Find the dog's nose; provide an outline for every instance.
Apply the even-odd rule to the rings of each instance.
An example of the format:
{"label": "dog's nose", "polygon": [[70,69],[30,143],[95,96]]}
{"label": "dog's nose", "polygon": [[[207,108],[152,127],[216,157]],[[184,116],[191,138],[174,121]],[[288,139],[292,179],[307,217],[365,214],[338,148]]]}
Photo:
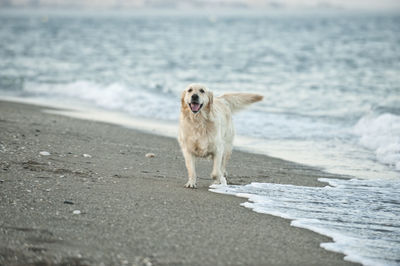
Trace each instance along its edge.
{"label": "dog's nose", "polygon": [[199,96],[197,94],[193,94],[191,97],[192,101],[198,101],[199,100]]}

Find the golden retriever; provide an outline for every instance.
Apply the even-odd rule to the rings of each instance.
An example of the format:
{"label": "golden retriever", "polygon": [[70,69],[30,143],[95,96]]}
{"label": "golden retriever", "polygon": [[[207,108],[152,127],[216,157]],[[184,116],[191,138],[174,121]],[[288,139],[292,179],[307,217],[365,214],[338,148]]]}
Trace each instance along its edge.
{"label": "golden retriever", "polygon": [[188,188],[196,188],[196,180],[195,161],[197,156],[202,158],[209,157],[213,158],[213,168],[211,176],[214,180],[214,184],[227,185],[226,176],[227,178],[226,165],[232,152],[234,133],[234,129],[232,121],[232,113],[241,109],[252,103],[263,100],[263,96],[257,94],[243,93],[235,93],[225,94],[218,97],[214,97],[212,92],[206,87],[200,84],[190,84],[183,92],[181,98],[181,108],[178,139],[185,161],[188,173],[188,181],[185,186]]}

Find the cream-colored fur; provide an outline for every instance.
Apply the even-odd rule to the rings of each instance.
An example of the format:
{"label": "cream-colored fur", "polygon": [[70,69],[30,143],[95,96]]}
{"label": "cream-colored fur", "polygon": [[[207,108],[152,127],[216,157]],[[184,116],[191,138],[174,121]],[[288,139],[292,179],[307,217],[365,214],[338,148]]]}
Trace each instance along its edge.
{"label": "cream-colored fur", "polygon": [[[211,157],[213,160],[213,168],[211,176],[214,180],[214,184],[226,184],[226,180],[227,174],[226,169],[226,165],[231,155],[232,151],[234,135],[234,129],[232,121],[232,113],[241,109],[252,103],[263,100],[263,96],[257,94],[243,93],[237,93],[225,94],[215,98],[208,88],[200,84],[191,84],[182,92],[181,103],[181,109],[178,140],[185,159],[185,163],[188,171],[188,181],[185,186],[189,188],[196,188],[196,178],[195,163],[196,157]],[[192,109],[193,94],[198,94],[198,102],[201,106],[197,112],[198,105]]]}

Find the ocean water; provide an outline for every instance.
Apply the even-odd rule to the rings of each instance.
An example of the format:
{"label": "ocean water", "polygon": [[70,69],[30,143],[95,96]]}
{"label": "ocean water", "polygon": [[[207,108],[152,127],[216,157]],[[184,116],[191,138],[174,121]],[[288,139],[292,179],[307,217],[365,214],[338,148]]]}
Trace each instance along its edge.
{"label": "ocean water", "polygon": [[212,191],[246,198],[250,201],[241,204],[257,212],[269,214],[292,220],[291,225],[308,229],[332,238],[334,242],[322,243],[322,247],[328,250],[344,253],[347,260],[373,266],[382,265],[400,265],[400,182],[396,180],[362,180],[358,179],[346,180],[321,178],[320,181],[330,183],[324,187],[307,187],[288,185],[261,183],[253,183],[243,186],[216,186]]}
{"label": "ocean water", "polygon": [[[397,194],[390,189],[400,178],[400,13],[329,12],[229,13],[157,13],[65,11],[0,10],[0,97],[18,97],[22,99],[43,99],[47,102],[59,101],[68,102],[71,106],[90,105],[98,108],[120,112],[137,118],[154,119],[173,125],[177,124],[181,91],[191,82],[205,83],[216,95],[233,91],[250,91],[264,94],[265,100],[236,115],[234,121],[238,137],[235,145],[242,149],[274,156],[322,168],[328,171],[366,180],[367,185],[345,181],[333,189],[338,198],[346,197],[349,190],[338,189],[346,184],[356,190],[370,187],[369,192],[380,191],[389,193],[394,201],[383,208],[399,218]],[[375,258],[385,264],[400,263],[387,254],[400,254],[398,233],[391,244],[395,253],[385,253]],[[272,205],[277,213],[285,213],[289,219],[314,219],[314,213],[309,212],[308,218],[282,206]],[[315,191],[298,188],[297,198],[306,198]],[[333,230],[333,224],[321,223],[318,232]],[[378,241],[373,241],[377,250],[386,250],[388,246]],[[340,218],[345,207],[339,206],[332,212]],[[366,249],[360,248],[359,252],[351,250],[352,257],[361,256]],[[376,218],[376,212],[366,212],[370,219]],[[356,228],[351,222],[343,220],[344,225]],[[341,246],[338,250],[346,253],[347,246]],[[360,201],[368,201],[368,197],[360,196]],[[384,201],[377,195],[375,201]],[[365,213],[359,212],[361,219]]]}

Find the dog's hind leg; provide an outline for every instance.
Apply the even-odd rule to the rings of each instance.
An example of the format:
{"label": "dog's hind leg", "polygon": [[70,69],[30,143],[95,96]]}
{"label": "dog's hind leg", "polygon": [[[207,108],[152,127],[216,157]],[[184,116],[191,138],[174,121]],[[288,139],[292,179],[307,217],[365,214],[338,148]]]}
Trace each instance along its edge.
{"label": "dog's hind leg", "polygon": [[183,150],[183,153],[187,170],[188,172],[188,181],[185,185],[185,187],[190,188],[196,188],[196,180],[197,178],[195,168],[195,156],[189,152],[185,150]]}

